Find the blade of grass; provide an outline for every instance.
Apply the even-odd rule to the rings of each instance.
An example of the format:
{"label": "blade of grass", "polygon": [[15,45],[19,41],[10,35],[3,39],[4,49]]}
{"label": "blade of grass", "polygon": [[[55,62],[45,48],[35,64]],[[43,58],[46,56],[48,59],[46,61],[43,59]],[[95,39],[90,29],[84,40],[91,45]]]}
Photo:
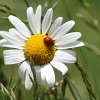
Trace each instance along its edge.
{"label": "blade of grass", "polygon": [[70,90],[75,100],[83,100],[79,93],[77,89],[73,83],[69,74],[67,74],[66,78],[65,78],[69,87]]}
{"label": "blade of grass", "polygon": [[65,1],[66,0],[62,0],[64,6],[66,11],[66,14],[69,19],[72,18],[67,5]]}
{"label": "blade of grass", "polygon": [[84,41],[85,45],[85,48],[91,51],[97,55],[98,56],[100,56],[100,52],[99,48],[98,48],[95,46],[89,43],[85,42]]}
{"label": "blade of grass", "polygon": [[1,4],[0,5],[0,6],[6,8],[7,10],[11,10],[11,8],[7,5],[3,4],[5,5]]}
{"label": "blade of grass", "polygon": [[80,72],[86,87],[91,100],[95,100],[94,99],[96,100],[96,97],[92,89],[92,87],[89,81],[87,74],[83,69],[81,61],[80,61],[78,57],[78,60],[75,64],[75,65]]}
{"label": "blade of grass", "polygon": [[25,3],[28,8],[29,6],[29,4],[27,0],[24,0]]}
{"label": "blade of grass", "polygon": [[[100,99],[100,90],[96,80],[95,75],[92,67],[91,67],[91,71],[89,71],[91,73],[91,76],[94,84],[94,88],[96,93],[96,98],[98,100]],[[88,68],[88,65],[87,65],[87,60],[85,60],[86,57],[85,56],[83,53],[82,49],[80,49],[81,54],[85,62],[86,67]],[[98,54],[98,53],[94,52],[96,50],[92,48],[89,48],[91,51],[93,50],[94,53],[96,54]],[[94,47],[93,45],[92,46]],[[98,49],[97,49],[98,52]],[[92,49],[92,50],[91,49]],[[89,70],[89,69],[88,70]]]}

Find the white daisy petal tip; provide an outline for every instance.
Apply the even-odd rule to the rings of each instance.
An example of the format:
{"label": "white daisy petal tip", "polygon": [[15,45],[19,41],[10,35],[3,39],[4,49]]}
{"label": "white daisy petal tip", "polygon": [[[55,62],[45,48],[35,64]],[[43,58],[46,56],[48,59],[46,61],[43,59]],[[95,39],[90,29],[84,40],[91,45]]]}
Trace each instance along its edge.
{"label": "white daisy petal tip", "polygon": [[63,17],[57,17],[59,18],[57,19],[62,21],[63,19]]}
{"label": "white daisy petal tip", "polygon": [[18,18],[16,16],[10,15],[8,18],[9,20],[16,29],[24,36],[28,38],[31,36],[31,33],[27,26]]}
{"label": "white daisy petal tip", "polygon": [[75,21],[73,20],[68,21],[70,22],[71,25],[72,23],[73,27],[75,25]]}
{"label": "white daisy petal tip", "polygon": [[71,28],[75,25],[75,21],[74,20],[70,20],[66,23],[69,23],[69,25]]}
{"label": "white daisy petal tip", "polygon": [[46,11],[53,16],[53,10],[54,9],[50,8]]}
{"label": "white daisy petal tip", "polygon": [[68,68],[66,66],[66,68],[62,74],[63,76],[66,75],[67,71],[68,73]]}
{"label": "white daisy petal tip", "polygon": [[55,81],[54,80],[50,80],[52,81],[47,83],[49,87],[53,87],[55,83]]}
{"label": "white daisy petal tip", "polygon": [[80,38],[82,35],[80,32],[76,32],[76,34],[78,34]]}
{"label": "white daisy petal tip", "polygon": [[85,45],[82,41],[80,44],[80,48],[82,46],[86,46]]}
{"label": "white daisy petal tip", "polygon": [[37,10],[41,11],[42,9],[41,5],[40,4],[37,8]]}
{"label": "white daisy petal tip", "polygon": [[53,12],[53,9],[51,8],[49,8],[48,11]]}
{"label": "white daisy petal tip", "polygon": [[15,16],[11,15],[9,16],[8,17],[9,20],[13,17]]}
{"label": "white daisy petal tip", "polygon": [[46,34],[48,30],[50,27],[52,20],[53,13],[53,9],[51,8],[49,8],[46,13],[43,19],[42,24],[42,34]]}
{"label": "white daisy petal tip", "polygon": [[[42,6],[40,4],[37,8],[41,13],[42,7]],[[41,16],[40,15],[40,17],[41,17]]]}
{"label": "white daisy petal tip", "polygon": [[32,86],[32,83],[28,82],[25,84],[25,87],[27,91],[31,90]]}
{"label": "white daisy petal tip", "polygon": [[32,7],[28,7],[27,10],[27,14],[30,15],[28,14],[33,13],[33,8]]}
{"label": "white daisy petal tip", "polygon": [[28,7],[27,9],[27,13],[29,11],[31,11],[34,9],[32,7]]}
{"label": "white daisy petal tip", "polygon": [[38,7],[41,11],[41,5],[38,5],[37,9]]}
{"label": "white daisy petal tip", "polygon": [[59,17],[56,19],[56,23],[57,21],[61,23],[62,23],[63,19],[63,17]]}
{"label": "white daisy petal tip", "polygon": [[66,74],[68,70],[67,66],[63,63],[59,61],[53,60],[51,61],[51,65],[62,73],[62,75],[65,75]]}
{"label": "white daisy petal tip", "polygon": [[8,18],[10,22],[16,18],[18,18],[12,15],[9,16],[8,17]]}
{"label": "white daisy petal tip", "polygon": [[30,83],[25,84],[25,87],[27,91],[30,91],[32,87],[32,83],[28,82]]}

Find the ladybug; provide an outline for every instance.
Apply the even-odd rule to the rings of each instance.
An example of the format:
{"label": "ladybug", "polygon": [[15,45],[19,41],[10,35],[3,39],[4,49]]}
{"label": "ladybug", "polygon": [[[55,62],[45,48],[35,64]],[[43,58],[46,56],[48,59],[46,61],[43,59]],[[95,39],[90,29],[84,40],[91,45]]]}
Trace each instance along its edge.
{"label": "ladybug", "polygon": [[44,42],[47,46],[54,45],[54,41],[49,37],[45,37],[44,40]]}

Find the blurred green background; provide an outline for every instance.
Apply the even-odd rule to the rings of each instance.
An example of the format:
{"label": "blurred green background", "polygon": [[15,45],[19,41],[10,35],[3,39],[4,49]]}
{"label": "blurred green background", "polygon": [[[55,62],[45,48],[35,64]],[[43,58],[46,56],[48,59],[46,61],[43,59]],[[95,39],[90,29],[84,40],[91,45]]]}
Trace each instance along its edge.
{"label": "blurred green background", "polygon": [[[100,100],[100,56],[100,12],[100,0],[36,0],[27,0],[29,5],[36,9],[37,5],[37,4],[41,4],[45,10],[50,7],[54,7],[54,13],[53,20],[58,17],[61,16],[64,18],[63,22],[70,20],[75,20],[76,24],[74,28],[70,31],[78,31],[82,33],[82,36],[81,41],[87,42],[86,47],[85,47],[73,49],[77,52],[77,58],[78,56],[82,64],[82,66],[84,70],[87,74],[88,75],[88,79],[90,82],[92,86],[93,92],[95,93],[97,100]],[[19,79],[17,75],[18,66],[16,65],[6,66],[4,65],[2,52],[4,49],[5,48],[0,48],[0,82],[2,82],[5,86],[5,87],[9,88],[9,82],[12,75],[12,80],[11,87],[13,87],[16,83],[17,85],[15,91],[15,92],[17,96],[18,100],[34,100],[32,97],[32,91],[26,91],[24,87],[24,85],[20,84],[20,81],[18,81]],[[83,99],[76,99],[79,100],[90,100],[87,90],[83,81],[80,73],[77,69],[73,63],[72,65],[68,65],[69,71],[70,72],[68,72],[72,80],[74,86],[75,86],[79,93],[82,98]],[[26,12],[27,6],[24,1],[25,0],[0,0],[0,4],[5,4],[9,6],[14,14],[21,19],[26,20],[27,20],[26,16]],[[0,26],[0,30],[5,30],[7,31],[8,29],[13,27],[10,22],[2,17],[7,17],[11,14],[8,12],[4,12],[0,10]],[[75,100],[68,87],[66,89],[66,96],[65,94],[66,99],[64,100]],[[3,100],[4,97],[2,93],[0,91],[0,100]],[[0,6],[0,9],[2,9],[6,10],[4,7]]]}

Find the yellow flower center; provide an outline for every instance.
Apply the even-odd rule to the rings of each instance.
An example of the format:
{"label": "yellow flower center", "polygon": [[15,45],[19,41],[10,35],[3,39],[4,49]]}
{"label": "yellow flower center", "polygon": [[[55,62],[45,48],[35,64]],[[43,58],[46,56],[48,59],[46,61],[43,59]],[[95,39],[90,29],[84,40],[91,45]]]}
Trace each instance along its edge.
{"label": "yellow flower center", "polygon": [[57,48],[53,45],[55,44],[46,45],[44,41],[45,38],[46,40],[46,37],[49,38],[47,35],[39,34],[35,34],[37,35],[32,35],[27,41],[24,48],[24,54],[27,60],[31,61],[32,60],[35,65],[40,65],[48,63],[53,59],[56,49]]}

